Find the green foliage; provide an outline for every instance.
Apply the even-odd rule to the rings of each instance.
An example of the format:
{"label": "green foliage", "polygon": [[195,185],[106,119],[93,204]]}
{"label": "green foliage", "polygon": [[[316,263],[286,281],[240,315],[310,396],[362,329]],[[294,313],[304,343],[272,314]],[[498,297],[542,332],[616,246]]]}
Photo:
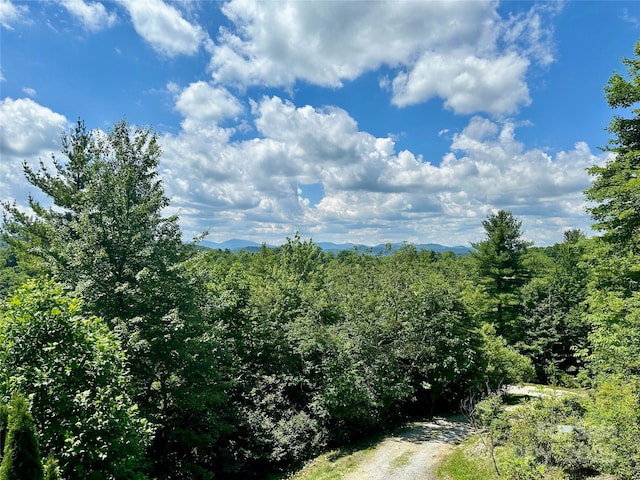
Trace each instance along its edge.
{"label": "green foliage", "polygon": [[546,479],[569,480],[565,475],[559,476],[555,475],[551,478],[548,474],[548,468],[546,465],[537,463],[534,458],[527,456],[508,456],[503,461],[504,465],[501,478],[503,477],[509,480],[535,480]]}
{"label": "green foliage", "polygon": [[[640,411],[639,396],[640,362],[640,271],[638,257],[640,250],[640,179],[640,131],[639,108],[632,108],[630,119],[615,115],[608,128],[614,136],[606,150],[611,153],[605,165],[592,167],[588,172],[596,178],[585,194],[597,204],[590,209],[596,229],[604,232],[603,237],[587,240],[576,232],[570,232],[563,243],[549,250],[556,266],[552,277],[543,275],[533,279],[523,291],[525,321],[530,327],[543,327],[544,333],[532,328],[520,348],[535,359],[538,367],[544,352],[552,352],[548,368],[569,370],[570,359],[563,347],[572,342],[576,353],[587,365],[593,390],[589,396],[562,396],[537,399],[514,409],[508,436],[512,478],[530,478],[549,477],[551,471],[558,477],[582,478],[586,475],[600,473],[613,475],[616,479],[631,479],[640,477]],[[640,41],[635,48],[636,58],[622,60],[628,71],[628,79],[614,73],[605,89],[608,104],[614,108],[630,108],[640,102]]]}
{"label": "green foliage", "polygon": [[[547,249],[535,261],[538,272],[521,290],[522,318],[519,323],[523,332],[522,339],[515,346],[532,360],[535,367],[537,380],[547,383],[559,382],[572,383],[583,362],[576,354],[585,350],[588,345],[588,336],[591,325],[586,320],[585,302],[587,295],[587,281],[588,273],[584,263],[584,254],[589,244],[579,230],[565,232],[565,241]],[[539,267],[546,262],[544,270]]]}
{"label": "green foliage", "polygon": [[60,460],[65,478],[88,478],[88,472],[96,478],[112,476],[119,478],[132,478],[141,471],[144,443],[149,433],[145,421],[141,419],[127,392],[130,379],[127,373],[125,356],[119,342],[101,319],[84,314],[80,299],[66,294],[61,286],[51,282],[31,281],[18,290],[0,306],[0,400],[7,400],[17,392],[22,392],[30,399],[42,450]]}
{"label": "green foliage", "polygon": [[502,386],[531,380],[534,375],[534,370],[531,361],[525,356],[521,354],[513,347],[509,346],[503,338],[497,335],[494,325],[488,324],[483,324],[480,330],[480,334],[483,341],[483,351],[486,361],[486,385],[489,390],[494,392],[499,390]]}
{"label": "green foliage", "polygon": [[0,461],[1,461],[5,446],[6,442],[6,437],[8,430],[9,413],[10,409],[9,405],[4,403],[0,402]]}
{"label": "green foliage", "polygon": [[519,313],[519,288],[527,281],[528,273],[523,261],[525,253],[530,244],[522,239],[521,222],[514,217],[511,212],[501,210],[496,214],[490,215],[483,223],[487,237],[484,241],[472,244],[476,250],[471,254],[475,261],[482,282],[489,297],[488,318],[495,323],[498,333],[513,343],[522,337],[516,323]]}
{"label": "green foliage", "polygon": [[382,413],[396,405],[415,401],[427,406],[447,395],[452,401],[478,379],[477,373],[482,369],[479,355],[480,343],[475,331],[476,324],[460,301],[459,287],[441,275],[431,263],[422,262],[415,252],[404,250],[390,257],[375,258],[367,256],[355,257],[352,262],[330,265],[330,295],[340,301],[343,320],[337,332],[349,347],[347,353],[358,370],[367,391],[372,393],[371,400],[375,402],[370,411],[378,410]]}
{"label": "green foliage", "polygon": [[62,480],[60,469],[57,462],[53,456],[48,456],[45,462],[44,467],[44,480]]}
{"label": "green foliage", "polygon": [[[216,331],[230,357],[229,376],[234,379],[228,391],[235,429],[223,438],[234,450],[228,466],[246,474],[263,475],[269,466],[281,468],[303,460],[321,449],[388,426],[412,413],[426,413],[436,406],[457,404],[457,399],[484,382],[484,357],[476,323],[460,300],[463,285],[472,284],[460,266],[460,281],[445,277],[447,268],[409,246],[392,255],[378,257],[355,252],[326,258],[315,244],[296,236],[278,249],[264,249],[252,255],[237,255],[233,264],[221,253],[208,253],[191,261],[192,269],[206,277],[208,315],[216,320]],[[455,258],[447,258],[446,263],[455,266]]]}
{"label": "green foliage", "polygon": [[630,297],[624,298],[617,292],[605,292],[595,291],[590,297],[592,312],[590,317],[595,326],[590,336],[591,352],[588,358],[590,370],[596,375],[619,374],[637,379],[640,375],[640,292],[636,292]]}
{"label": "green foliage", "polygon": [[640,474],[640,386],[637,381],[629,382],[627,377],[617,375],[604,378],[590,397],[586,408],[585,425],[589,433],[592,455],[598,470],[615,475],[619,480],[636,479]]}
{"label": "green foliage", "polygon": [[587,471],[593,468],[592,456],[588,439],[588,433],[581,422],[585,409],[580,398],[574,395],[558,394],[531,400],[515,409],[511,416],[509,435],[509,442],[517,456],[525,459],[533,465],[542,465],[548,467],[559,467],[569,473],[577,473]]}
{"label": "green foliage", "polygon": [[43,480],[43,471],[38,444],[32,417],[26,400],[23,396],[15,394],[11,402],[8,429],[2,460],[0,464],[0,480]]}
{"label": "green foliage", "polygon": [[188,272],[186,263],[194,249],[182,244],[177,216],[163,217],[163,209],[169,205],[157,172],[161,152],[157,135],[149,129],[131,128],[121,120],[107,134],[87,131],[81,121],[69,135],[63,135],[63,162],[54,157],[52,171],[42,164],[37,171],[25,165],[26,179],[48,196],[54,206],[47,208],[30,198],[31,213],[24,213],[14,205],[5,204],[4,238],[13,248],[41,257],[53,277],[82,293],[88,311],[103,318],[111,328],[118,331],[127,354],[131,376],[128,392],[138,404],[142,413],[155,427],[155,435],[148,452],[153,461],[152,473],[169,478],[204,475],[215,461],[215,440],[226,427],[219,414],[225,397],[217,366],[224,356],[212,325],[204,314],[204,289],[199,278]]}
{"label": "green foliage", "polygon": [[580,395],[560,394],[533,399],[517,407],[509,414],[508,429],[505,433],[506,453],[501,456],[501,468],[507,478],[581,478],[598,473],[611,474],[621,480],[629,480],[637,477],[640,472],[640,411],[636,384],[628,384],[619,377],[610,377],[588,396]]}
{"label": "green foliage", "polygon": [[37,258],[25,254],[12,247],[0,247],[0,301],[8,296],[18,287],[31,278],[36,276],[43,270]]}
{"label": "green foliage", "polygon": [[[632,108],[630,119],[615,115],[607,129],[615,136],[610,141],[607,150],[613,153],[604,166],[594,166],[589,169],[589,173],[595,177],[592,185],[585,193],[590,200],[597,202],[596,206],[589,209],[596,223],[594,228],[604,231],[604,237],[621,249],[640,253],[640,210],[639,206],[640,190],[640,128],[639,108]],[[631,108],[640,101],[640,40],[635,47],[635,58],[625,58],[622,62],[627,68],[628,79],[616,72],[610,79],[605,89],[607,102],[613,108]]]}

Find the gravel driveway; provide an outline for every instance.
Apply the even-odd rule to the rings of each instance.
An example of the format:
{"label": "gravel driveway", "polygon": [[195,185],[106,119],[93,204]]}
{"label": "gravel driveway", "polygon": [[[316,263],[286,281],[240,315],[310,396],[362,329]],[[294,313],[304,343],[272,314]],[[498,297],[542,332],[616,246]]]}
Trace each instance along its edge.
{"label": "gravel driveway", "polygon": [[[378,444],[374,450],[359,464],[357,468],[343,477],[344,480],[437,480],[435,470],[440,459],[473,432],[466,418],[460,415],[443,418],[435,418],[431,421],[417,422],[395,435],[387,438]],[[564,390],[523,385],[524,386],[509,386],[507,392],[511,394],[538,397],[553,394],[564,394],[573,393]]]}
{"label": "gravel driveway", "polygon": [[395,435],[387,438],[378,445],[372,454],[353,471],[345,476],[344,480],[436,480],[435,468],[440,458],[471,433],[471,427],[463,416],[453,416],[445,418],[435,418],[430,421],[414,423],[410,427]]}

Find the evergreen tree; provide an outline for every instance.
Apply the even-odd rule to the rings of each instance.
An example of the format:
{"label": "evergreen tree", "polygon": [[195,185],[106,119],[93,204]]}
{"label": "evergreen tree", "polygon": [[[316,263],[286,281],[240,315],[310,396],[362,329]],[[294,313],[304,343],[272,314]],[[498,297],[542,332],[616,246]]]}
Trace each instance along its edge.
{"label": "evergreen tree", "polygon": [[588,273],[583,263],[583,256],[589,244],[581,230],[570,230],[565,232],[564,241],[546,249],[530,249],[526,259],[528,264],[538,265],[532,279],[520,289],[523,312],[522,326],[524,335],[517,347],[534,362],[537,380],[548,384],[561,378],[571,380],[565,374],[576,374],[581,363],[575,352],[586,349],[589,325],[585,318],[586,285]]}
{"label": "evergreen tree", "polygon": [[495,214],[490,215],[483,223],[487,238],[481,242],[471,244],[477,250],[471,254],[475,260],[478,271],[489,298],[489,318],[495,325],[498,333],[512,342],[517,341],[521,335],[515,324],[520,308],[518,294],[520,287],[527,281],[528,273],[523,262],[526,251],[531,244],[522,239],[521,222],[514,217],[511,212],[501,210]]}
{"label": "evergreen tree", "polygon": [[[588,365],[594,378],[594,401],[587,413],[589,421],[596,425],[591,442],[601,458],[607,458],[602,470],[621,479],[634,479],[640,477],[640,437],[638,400],[640,391],[640,248],[640,108],[632,108],[632,118],[613,117],[608,130],[614,134],[607,149],[611,154],[604,167],[594,166],[589,171],[595,178],[591,188],[586,191],[587,197],[598,203],[590,211],[596,223],[593,227],[604,232],[602,237],[593,239],[584,259],[590,270],[587,291],[588,318],[592,327],[589,337]],[[610,79],[605,91],[608,104],[614,108],[628,108],[640,102],[640,40],[635,47],[636,58],[622,60],[628,68],[629,80],[616,72]]]}
{"label": "evergreen tree", "polygon": [[6,437],[8,429],[9,411],[9,406],[3,403],[0,403],[0,462],[1,462],[3,454],[6,441]]}
{"label": "evergreen tree", "polygon": [[0,467],[0,480],[43,480],[43,471],[39,449],[32,418],[28,408],[27,402],[23,396],[15,395],[11,403],[11,409],[5,448]]}
{"label": "evergreen tree", "polygon": [[590,211],[596,223],[593,228],[604,232],[603,238],[595,240],[586,260],[590,266],[590,275],[588,303],[593,330],[590,336],[591,346],[591,365],[594,371],[606,374],[620,374],[627,378],[640,376],[638,357],[640,350],[640,340],[638,336],[640,321],[640,273],[638,258],[640,251],[640,107],[640,40],[635,44],[635,58],[621,60],[627,68],[628,79],[615,72],[604,89],[608,104],[613,108],[630,109],[631,116],[627,118],[617,115],[613,117],[608,129],[613,135],[606,150],[610,152],[610,158],[604,166],[594,166],[588,170],[595,178],[591,187],[585,192],[588,198],[598,203]]}

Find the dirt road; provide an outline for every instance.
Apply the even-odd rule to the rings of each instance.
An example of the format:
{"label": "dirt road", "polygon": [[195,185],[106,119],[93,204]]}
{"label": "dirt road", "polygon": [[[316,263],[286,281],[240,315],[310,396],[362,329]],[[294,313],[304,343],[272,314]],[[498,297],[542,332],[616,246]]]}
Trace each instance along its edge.
{"label": "dirt road", "polygon": [[[409,428],[392,437],[388,437],[376,446],[375,450],[362,461],[356,469],[344,476],[344,480],[436,480],[435,470],[441,458],[472,433],[472,429],[463,415],[438,418],[429,421],[415,423]],[[523,385],[508,387],[507,392],[514,395],[522,395],[532,397],[538,397],[555,394],[564,394],[571,393],[561,389],[541,388],[534,386]]]}
{"label": "dirt road", "polygon": [[[459,415],[415,423],[408,428],[393,436],[388,437],[377,445],[373,452],[368,453],[364,459],[360,460],[358,466],[353,470],[341,477],[345,480],[437,480],[435,473],[436,468],[441,458],[452,450],[455,445],[459,443],[472,433],[472,429],[464,416]],[[508,387],[507,392],[513,395],[520,395],[534,397],[568,394],[573,392],[557,389],[526,385]]]}
{"label": "dirt road", "polygon": [[394,436],[387,438],[378,445],[373,453],[353,471],[345,476],[344,480],[436,480],[435,468],[440,458],[471,433],[471,427],[463,416],[454,416],[445,418],[436,418],[430,421],[416,423]]}

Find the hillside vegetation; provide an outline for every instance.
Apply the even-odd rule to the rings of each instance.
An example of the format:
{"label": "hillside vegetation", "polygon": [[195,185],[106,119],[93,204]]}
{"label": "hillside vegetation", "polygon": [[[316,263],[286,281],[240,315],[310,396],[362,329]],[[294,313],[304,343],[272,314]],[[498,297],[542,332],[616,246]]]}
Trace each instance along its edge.
{"label": "hillside vegetation", "polygon": [[[34,478],[95,479],[144,479],[262,478],[288,472],[319,453],[392,427],[412,417],[457,410],[465,404],[489,442],[489,453],[506,457],[503,478],[579,478],[600,473],[631,480],[640,476],[640,121],[638,109],[631,109],[631,118],[613,117],[609,161],[590,170],[595,182],[586,193],[599,237],[587,238],[582,231],[568,230],[562,242],[542,249],[524,241],[520,221],[508,210],[495,211],[482,222],[486,235],[469,256],[418,250],[409,244],[387,256],[357,251],[326,253],[313,242],[294,235],[278,249],[263,247],[256,253],[200,249],[183,242],[177,217],[163,215],[169,203],[158,174],[161,151],[156,133],[119,122],[104,136],[80,123],[62,138],[63,151],[51,167],[25,168],[26,179],[51,200],[51,207],[29,198],[30,211],[5,203],[0,278],[0,480],[12,478],[16,457],[33,463]],[[589,395],[539,399],[507,414],[497,393],[504,384],[527,380],[587,388]],[[623,60],[629,75],[614,74],[605,90],[610,106],[626,110],[640,102],[640,42],[634,59]]]}

